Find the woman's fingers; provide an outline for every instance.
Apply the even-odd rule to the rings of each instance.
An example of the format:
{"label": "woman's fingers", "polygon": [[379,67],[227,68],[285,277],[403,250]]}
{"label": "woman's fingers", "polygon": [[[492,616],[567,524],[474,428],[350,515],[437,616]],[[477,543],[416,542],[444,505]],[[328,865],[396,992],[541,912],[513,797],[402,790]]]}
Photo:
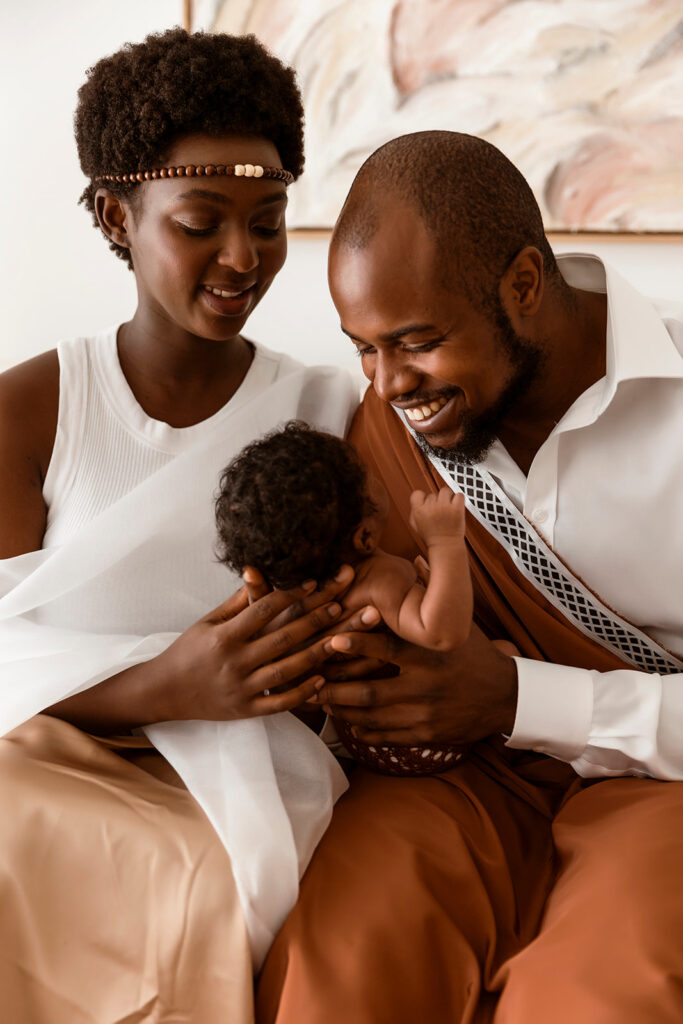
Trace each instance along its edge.
{"label": "woman's fingers", "polygon": [[306,702],[320,684],[324,682],[323,677],[314,675],[298,685],[283,692],[267,694],[262,691],[251,700],[251,708],[254,716],[270,715],[290,710]]}
{"label": "woman's fingers", "polygon": [[334,602],[322,607],[318,607],[302,617],[272,632],[267,632],[250,643],[248,650],[249,663],[255,667],[284,657],[313,636],[321,632],[326,632],[343,611],[340,604]]}
{"label": "woman's fingers", "polygon": [[248,603],[251,604],[271,591],[271,588],[259,570],[250,566],[246,566],[243,571],[242,576],[248,597]]}
{"label": "woman's fingers", "polygon": [[[328,655],[324,646],[325,641],[321,640],[310,646],[265,665],[255,668],[244,681],[244,690],[247,696],[253,698],[266,691],[278,691],[289,683],[301,677],[309,678],[313,675],[320,675],[315,671],[326,659]],[[305,699],[312,695],[315,690],[311,689],[307,694]]]}
{"label": "woman's fingers", "polygon": [[337,598],[347,590],[354,577],[353,569],[347,565],[343,565],[334,578],[326,583],[319,589],[314,590],[302,599],[294,601],[270,622],[265,632],[270,632],[305,615],[309,612]]}
{"label": "woman's fingers", "polygon": [[[261,632],[266,634],[288,622],[294,621],[330,602],[334,597],[347,588],[353,577],[353,570],[348,566],[344,566],[335,579],[316,591],[315,581],[307,581],[300,586],[286,591],[275,590],[260,597],[235,621],[230,624],[230,634],[238,639],[246,640]],[[326,629],[330,625],[331,619],[321,619],[321,628]]]}
{"label": "woman's fingers", "polygon": [[218,606],[204,616],[201,621],[218,625],[231,621],[235,616],[248,607],[249,601],[247,592],[245,587],[242,587]]}

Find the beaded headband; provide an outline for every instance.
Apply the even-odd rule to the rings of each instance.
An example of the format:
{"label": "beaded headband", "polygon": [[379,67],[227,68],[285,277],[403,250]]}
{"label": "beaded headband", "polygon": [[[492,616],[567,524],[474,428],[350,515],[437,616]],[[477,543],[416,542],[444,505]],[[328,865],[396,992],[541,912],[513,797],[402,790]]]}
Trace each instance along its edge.
{"label": "beaded headband", "polygon": [[294,180],[294,174],[282,168],[248,164],[220,165],[191,165],[169,167],[123,174],[109,174],[94,177],[93,182],[112,182],[134,184],[145,181],[169,178],[203,176],[240,176],[281,180],[287,185],[291,184]]}

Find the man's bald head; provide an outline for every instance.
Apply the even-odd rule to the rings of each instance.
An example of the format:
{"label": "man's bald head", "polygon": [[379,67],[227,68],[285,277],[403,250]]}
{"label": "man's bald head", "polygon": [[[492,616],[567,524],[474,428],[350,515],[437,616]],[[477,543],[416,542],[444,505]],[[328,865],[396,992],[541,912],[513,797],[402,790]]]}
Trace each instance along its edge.
{"label": "man's bald head", "polygon": [[434,237],[436,250],[443,264],[442,284],[447,287],[458,286],[478,307],[496,306],[498,283],[514,257],[526,246],[536,246],[543,258],[544,274],[551,280],[560,276],[545,234],[540,211],[530,187],[519,171],[497,148],[477,137],[448,131],[429,131],[400,136],[378,149],[362,165],[351,188],[334,229],[332,244],[363,250],[369,244],[398,201],[414,206]]}

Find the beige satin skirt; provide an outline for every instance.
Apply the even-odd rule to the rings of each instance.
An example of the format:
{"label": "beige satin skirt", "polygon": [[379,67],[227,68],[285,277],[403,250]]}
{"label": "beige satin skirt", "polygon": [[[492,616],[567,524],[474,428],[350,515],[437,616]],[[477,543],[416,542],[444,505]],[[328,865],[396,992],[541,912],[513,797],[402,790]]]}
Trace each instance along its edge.
{"label": "beige satin skirt", "polygon": [[144,739],[101,740],[42,714],[0,740],[0,1018],[8,1024],[220,1024],[249,1024],[253,1019],[253,980],[248,938],[227,855],[205,815],[168,765]]}

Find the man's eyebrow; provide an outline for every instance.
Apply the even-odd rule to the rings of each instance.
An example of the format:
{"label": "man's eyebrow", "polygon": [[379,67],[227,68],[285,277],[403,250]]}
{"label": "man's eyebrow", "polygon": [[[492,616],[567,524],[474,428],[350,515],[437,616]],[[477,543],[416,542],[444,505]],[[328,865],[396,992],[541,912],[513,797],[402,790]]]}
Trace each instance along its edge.
{"label": "man's eyebrow", "polygon": [[[234,202],[230,197],[221,192],[203,188],[192,188],[176,196],[175,199],[203,199],[218,202],[224,204],[230,204]],[[278,191],[266,196],[258,202],[258,206],[281,202],[287,198],[286,192],[282,191]]]}
{"label": "man's eyebrow", "polygon": [[[412,334],[431,332],[438,330],[436,326],[432,324],[425,324],[417,323],[403,326],[385,334],[381,335],[381,340],[390,341],[398,340],[403,337]],[[356,337],[348,331],[340,323],[340,330],[353,340]]]}

